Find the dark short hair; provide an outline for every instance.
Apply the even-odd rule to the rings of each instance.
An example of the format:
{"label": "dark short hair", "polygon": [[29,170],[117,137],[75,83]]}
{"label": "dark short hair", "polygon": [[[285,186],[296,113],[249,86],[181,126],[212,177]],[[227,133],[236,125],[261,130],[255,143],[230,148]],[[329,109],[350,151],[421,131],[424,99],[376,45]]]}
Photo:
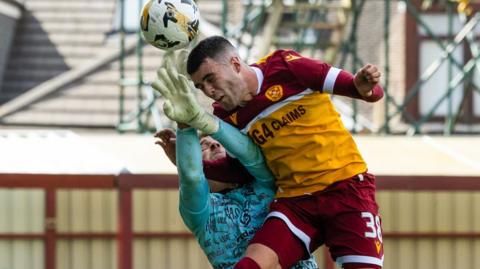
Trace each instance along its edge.
{"label": "dark short hair", "polygon": [[193,48],[188,57],[187,64],[187,71],[190,75],[196,72],[202,63],[208,58],[214,59],[218,56],[224,52],[229,49],[235,49],[235,47],[225,38],[221,36],[211,36],[201,41]]}

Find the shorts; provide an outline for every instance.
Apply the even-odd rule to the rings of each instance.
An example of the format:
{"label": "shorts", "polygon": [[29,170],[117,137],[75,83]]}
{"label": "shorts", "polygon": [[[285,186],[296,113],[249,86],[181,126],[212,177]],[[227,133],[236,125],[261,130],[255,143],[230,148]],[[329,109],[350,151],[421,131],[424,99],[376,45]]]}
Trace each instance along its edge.
{"label": "shorts", "polygon": [[378,213],[378,206],[375,200],[375,177],[365,172],[350,179],[337,182],[328,187],[324,190],[311,194],[295,197],[281,198],[274,200],[270,206],[270,211],[264,224],[254,237],[250,243],[260,243],[274,250],[278,255],[282,268],[289,268],[299,260],[308,258],[311,252],[315,251],[318,247],[324,244],[328,247],[333,260],[342,266],[346,264],[352,265],[352,269],[358,264],[380,269],[383,264],[383,250],[381,220]]}

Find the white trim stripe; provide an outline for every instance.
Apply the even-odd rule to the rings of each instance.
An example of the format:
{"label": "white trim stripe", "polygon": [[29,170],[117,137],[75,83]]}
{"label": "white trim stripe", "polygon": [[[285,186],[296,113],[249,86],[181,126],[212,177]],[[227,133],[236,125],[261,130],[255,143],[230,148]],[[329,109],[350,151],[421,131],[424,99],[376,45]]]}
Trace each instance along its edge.
{"label": "white trim stripe", "polygon": [[370,264],[377,265],[383,267],[383,259],[384,259],[383,255],[381,259],[375,257],[358,255],[345,255],[347,256],[337,257],[336,262],[341,266],[345,263],[357,263]]}
{"label": "white trim stripe", "polygon": [[264,78],[264,76],[262,72],[259,68],[253,66],[251,67],[255,72],[257,77],[258,85],[257,89],[256,94],[259,94],[261,90],[261,86],[263,82]]}
{"label": "white trim stripe", "polygon": [[335,67],[331,67],[328,72],[324,82],[323,91],[325,93],[333,94],[333,90],[335,83],[336,80],[341,70]]}
{"label": "white trim stripe", "polygon": [[308,88],[302,92],[295,95],[293,95],[280,102],[274,104],[265,109],[249,122],[244,128],[240,130],[242,133],[247,134],[248,131],[253,124],[257,121],[261,119],[266,117],[284,106],[292,102],[300,99],[309,94],[315,92],[311,89]]}
{"label": "white trim stripe", "polygon": [[275,217],[279,218],[285,222],[292,233],[296,236],[303,242],[308,253],[310,253],[310,248],[309,248],[311,240],[309,236],[301,230],[294,225],[288,218],[287,216],[280,212],[276,211],[272,211],[266,216],[266,220],[267,219],[271,217]]}

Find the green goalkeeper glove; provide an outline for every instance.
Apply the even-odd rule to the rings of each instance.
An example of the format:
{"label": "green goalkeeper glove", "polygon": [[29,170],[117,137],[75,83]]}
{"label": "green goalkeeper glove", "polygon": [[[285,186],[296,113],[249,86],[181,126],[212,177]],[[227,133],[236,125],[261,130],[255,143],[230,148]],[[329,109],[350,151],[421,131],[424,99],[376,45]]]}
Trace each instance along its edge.
{"label": "green goalkeeper glove", "polygon": [[186,124],[208,134],[212,134],[218,131],[219,125],[218,119],[205,111],[205,109],[200,106],[193,93],[194,87],[188,79],[183,75],[179,74],[170,59],[166,59],[165,62],[164,67],[159,68],[157,72],[157,80],[152,83],[152,87],[159,92],[166,98],[163,108],[165,115],[172,120]]}
{"label": "green goalkeeper glove", "polygon": [[188,76],[187,71],[187,64],[188,56],[190,52],[186,49],[183,49],[179,51],[175,59],[175,65],[179,74],[181,74],[187,77]]}
{"label": "green goalkeeper glove", "polygon": [[174,64],[174,65],[178,73],[183,75],[187,77],[188,76],[187,71],[187,66],[186,68],[188,56],[190,52],[190,51],[186,49],[182,49],[177,52],[178,51],[169,51],[165,52],[163,59],[162,67],[163,67],[167,68],[167,64],[175,63]]}

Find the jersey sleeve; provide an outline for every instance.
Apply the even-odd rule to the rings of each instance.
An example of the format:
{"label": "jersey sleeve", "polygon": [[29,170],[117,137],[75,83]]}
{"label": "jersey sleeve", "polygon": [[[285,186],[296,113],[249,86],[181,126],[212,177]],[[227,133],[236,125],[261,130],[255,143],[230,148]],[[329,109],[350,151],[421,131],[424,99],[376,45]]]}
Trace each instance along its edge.
{"label": "jersey sleeve", "polygon": [[[357,99],[360,99],[369,102],[375,102],[379,100],[383,97],[383,91],[382,87],[377,84],[372,90],[372,94],[367,97],[361,96],[355,86],[354,82],[354,76],[350,73],[343,70],[337,69],[339,70],[337,75],[333,75],[330,80],[329,84],[322,90],[325,92],[337,95],[345,96]],[[335,78],[333,82],[333,77]],[[336,71],[333,72],[336,73]]]}
{"label": "jersey sleeve", "polygon": [[248,171],[255,179],[256,181],[272,187],[274,186],[274,177],[273,175],[267,166],[260,148],[248,137],[232,126],[225,122],[220,120],[219,129],[216,133],[212,134],[212,137],[221,143],[229,153],[236,157],[245,167]]}
{"label": "jersey sleeve", "polygon": [[179,179],[179,209],[185,224],[193,231],[200,227],[205,223],[208,217],[209,206],[209,188],[208,183],[203,173],[201,149],[196,129],[191,128],[177,130],[176,139],[176,160]]}
{"label": "jersey sleeve", "polygon": [[300,84],[306,88],[309,88],[313,90],[323,92],[323,87],[327,78],[328,73],[332,67],[328,64],[311,58],[301,56],[300,54],[294,51],[290,50],[285,50],[287,51],[282,51],[280,56],[282,57],[284,63],[290,72],[292,72],[294,76]]}
{"label": "jersey sleeve", "polygon": [[372,94],[368,97],[361,96],[355,86],[353,81],[354,75],[348,72],[330,65],[321,61],[302,56],[294,51],[283,51],[282,54],[283,59],[287,67],[293,74],[301,85],[307,88],[325,93],[344,96],[352,98],[364,100],[368,102],[374,102],[380,100],[383,96],[383,89],[378,85],[374,87]]}

